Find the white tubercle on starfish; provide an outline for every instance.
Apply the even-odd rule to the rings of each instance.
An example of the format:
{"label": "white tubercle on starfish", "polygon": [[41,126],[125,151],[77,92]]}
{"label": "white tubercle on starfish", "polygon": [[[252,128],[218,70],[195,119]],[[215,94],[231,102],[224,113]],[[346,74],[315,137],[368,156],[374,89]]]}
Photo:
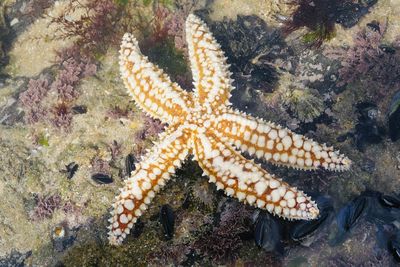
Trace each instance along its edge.
{"label": "white tubercle on starfish", "polygon": [[167,75],[155,65],[148,61],[148,58],[142,55],[139,49],[137,40],[130,34],[125,34],[123,38],[120,53],[120,67],[121,75],[128,92],[133,98],[138,106],[150,115],[163,121],[171,124],[175,122],[180,118],[185,117],[189,114],[189,107],[193,107],[193,101],[189,93],[181,89],[177,83],[173,83]]}
{"label": "white tubercle on starfish", "polygon": [[333,171],[340,171],[347,170],[350,166],[350,161],[342,154],[325,145],[321,145],[314,141],[302,135],[296,134],[289,130],[273,123],[258,119],[253,118],[246,114],[235,110],[227,109],[213,122],[213,127],[218,128],[219,135],[228,138],[230,143],[243,152],[247,152],[250,156],[254,155],[258,158],[260,158],[278,165],[283,165],[299,169],[309,170],[321,168]]}
{"label": "white tubercle on starfish", "polygon": [[126,236],[137,220],[147,208],[148,205],[154,197],[166,183],[175,172],[175,168],[179,168],[189,152],[187,143],[190,135],[180,126],[177,130],[170,128],[165,133],[169,133],[163,137],[158,144],[154,146],[147,156],[146,160],[136,164],[135,169],[131,174],[130,178],[125,181],[125,186],[121,189],[121,193],[116,197],[116,201],[113,205],[113,210],[111,214],[109,230],[109,239],[111,244],[120,244]]}
{"label": "white tubercle on starfish", "polygon": [[319,214],[318,206],[307,195],[270,174],[252,161],[243,157],[235,148],[276,164],[311,170],[321,168],[337,171],[347,170],[350,166],[350,160],[332,149],[272,123],[255,118],[231,108],[229,100],[233,87],[225,57],[218,44],[205,24],[197,16],[189,15],[186,22],[186,35],[195,88],[193,93],[184,91],[140,52],[137,40],[130,34],[125,34],[120,51],[120,66],[122,78],[130,94],[141,109],[169,125],[166,131],[160,136],[160,140],[136,167],[116,198],[111,214],[109,230],[109,239],[111,244],[120,244],[130,231],[139,216],[144,212],[155,195],[167,182],[189,153],[193,153],[200,166],[208,177],[210,182],[215,183],[218,189],[223,189],[228,196],[235,197],[241,201],[288,219],[315,219]]}
{"label": "white tubercle on starfish", "polygon": [[211,132],[204,134],[198,134],[196,137],[194,154],[204,172],[209,178],[210,182],[216,183],[218,189],[224,189],[228,196],[233,196],[249,204],[265,209],[274,214],[288,218],[295,219],[312,219],[316,218],[319,212],[314,202],[302,192],[275,178],[260,167],[242,156],[232,148],[226,145]]}
{"label": "white tubercle on starfish", "polygon": [[207,108],[208,113],[212,107],[215,109],[223,105],[230,105],[229,99],[231,95],[230,92],[234,89],[232,85],[233,80],[230,77],[229,66],[226,62],[227,58],[224,56],[223,52],[206,25],[197,17],[193,15],[188,15],[186,26],[187,40],[193,79],[195,88],[194,94],[200,105]]}

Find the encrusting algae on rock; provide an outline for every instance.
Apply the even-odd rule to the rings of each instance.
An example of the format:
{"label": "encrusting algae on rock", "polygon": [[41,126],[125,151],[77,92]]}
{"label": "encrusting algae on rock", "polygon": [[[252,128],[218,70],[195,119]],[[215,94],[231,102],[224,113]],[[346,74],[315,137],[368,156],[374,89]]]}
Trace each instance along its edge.
{"label": "encrusting algae on rock", "polygon": [[232,108],[229,99],[233,89],[231,76],[223,52],[203,21],[194,15],[189,15],[186,22],[186,36],[195,89],[193,93],[182,90],[178,84],[171,82],[169,77],[154,65],[140,52],[137,40],[130,34],[125,34],[120,51],[120,69],[124,83],[137,105],[149,114],[168,124],[165,132],[160,135],[160,140],[136,167],[116,198],[111,214],[109,230],[109,240],[111,244],[117,245],[121,243],[155,196],[180,166],[189,154],[194,154],[194,158],[209,178],[209,182],[215,183],[218,189],[224,189],[227,196],[234,196],[241,201],[288,219],[315,219],[319,213],[317,205],[307,195],[263,170],[260,166],[242,156],[237,150],[253,155],[278,165],[283,165],[305,170],[313,170],[321,168],[333,171],[347,170],[351,163],[349,159],[326,145],[320,145],[316,142],[282,127],[248,115]]}

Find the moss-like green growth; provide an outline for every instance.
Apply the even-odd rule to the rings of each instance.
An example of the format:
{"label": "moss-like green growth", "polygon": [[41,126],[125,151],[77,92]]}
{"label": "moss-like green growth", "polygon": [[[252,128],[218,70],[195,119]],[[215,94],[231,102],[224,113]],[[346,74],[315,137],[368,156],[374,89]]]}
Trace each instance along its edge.
{"label": "moss-like green growth", "polygon": [[42,146],[47,147],[49,146],[49,141],[48,136],[47,136],[43,133],[42,133],[38,136],[37,143]]}
{"label": "moss-like green growth", "polygon": [[326,25],[318,25],[316,29],[316,30],[309,32],[302,36],[303,42],[304,42],[309,45],[312,45],[317,43],[321,41],[319,40],[330,40],[335,37],[336,33],[334,30],[329,30],[324,26]]}
{"label": "moss-like green growth", "polygon": [[115,1],[118,5],[123,6],[129,3],[129,0],[115,0]]}
{"label": "moss-like green growth", "polygon": [[139,237],[131,238],[127,238],[127,239],[123,246],[113,247],[94,240],[91,240],[81,245],[76,246],[71,249],[62,260],[63,264],[68,267],[79,266],[147,266],[149,260],[147,257],[150,253],[158,248],[162,242],[159,237],[157,232],[152,229],[145,229],[144,231]]}
{"label": "moss-like green growth", "polygon": [[[173,0],[143,0],[143,5],[146,6],[150,6],[151,4],[157,2],[155,3],[160,4],[166,6],[171,6],[175,3],[174,2]],[[124,1],[128,1],[126,0],[121,0]]]}

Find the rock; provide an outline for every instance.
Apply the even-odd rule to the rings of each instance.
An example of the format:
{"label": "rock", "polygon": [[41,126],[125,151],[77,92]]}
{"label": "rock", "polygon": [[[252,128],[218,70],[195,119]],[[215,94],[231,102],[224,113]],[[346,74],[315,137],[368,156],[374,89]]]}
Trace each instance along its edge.
{"label": "rock", "polygon": [[366,102],[361,103],[357,104],[357,108],[359,115],[358,119],[358,123],[356,124],[354,136],[356,145],[360,151],[364,151],[366,145],[371,144],[377,144],[381,142],[385,133],[385,131],[383,127],[378,124],[377,120],[378,110],[376,105],[374,103]]}
{"label": "rock", "polygon": [[245,81],[245,87],[249,86],[253,89],[269,92],[271,92],[278,80],[277,71],[272,65],[275,59],[279,58],[284,51],[285,45],[277,30],[270,29],[262,19],[256,16],[238,16],[236,21],[226,19],[221,22],[217,22],[212,25],[212,31],[220,44],[228,59],[228,63],[231,64],[231,70],[234,74],[235,81]]}
{"label": "rock", "polygon": [[25,260],[32,255],[32,251],[29,251],[25,253],[21,253],[17,251],[13,250],[9,255],[5,257],[0,259],[0,266],[8,266],[21,267],[25,266]]}

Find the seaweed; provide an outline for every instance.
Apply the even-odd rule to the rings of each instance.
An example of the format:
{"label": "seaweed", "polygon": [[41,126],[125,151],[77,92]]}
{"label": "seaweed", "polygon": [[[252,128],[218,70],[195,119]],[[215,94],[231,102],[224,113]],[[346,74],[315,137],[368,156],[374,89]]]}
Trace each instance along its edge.
{"label": "seaweed", "polygon": [[60,65],[60,69],[57,76],[55,80],[51,85],[52,89],[58,93],[58,98],[62,101],[71,102],[77,98],[79,94],[76,90],[76,86],[82,78],[94,75],[97,71],[97,67],[89,57],[84,55],[80,51],[79,47],[76,44],[68,48],[62,50],[58,52],[58,60]]}
{"label": "seaweed", "polygon": [[170,264],[174,264],[171,266],[187,266],[181,263],[188,259],[188,255],[191,251],[190,247],[188,245],[184,244],[175,244],[171,245],[169,242],[168,244],[164,244],[160,249],[154,252],[150,253],[148,257],[150,262],[156,266],[169,266]]}
{"label": "seaweed", "polygon": [[[49,121],[55,128],[59,128],[68,132],[72,123],[73,113],[71,106],[73,101],[78,98],[79,94],[76,88],[82,78],[96,74],[97,66],[89,58],[80,54],[78,47],[76,45],[58,52],[59,69],[55,79],[52,83],[49,76],[41,75],[36,79],[30,79],[26,90],[20,93],[19,97],[19,101],[25,112],[25,121],[31,125],[40,121],[45,122]],[[45,99],[50,91],[55,91],[58,99],[56,103],[48,104],[45,103]]]}
{"label": "seaweed", "polygon": [[165,127],[165,123],[164,125],[160,120],[156,119],[154,119],[144,114],[142,114],[141,119],[143,125],[142,129],[135,134],[136,140],[141,141],[148,139],[149,137],[153,137],[153,138],[163,131]]}
{"label": "seaweed", "polygon": [[65,102],[61,102],[57,104],[51,109],[51,114],[50,121],[53,126],[54,127],[58,129],[63,130],[67,132],[70,131],[70,127],[72,122],[73,116],[73,114],[70,106]]}
{"label": "seaweed", "polygon": [[[73,0],[68,5],[65,10],[61,15],[54,17],[47,15],[51,19],[50,24],[57,24],[57,30],[54,35],[56,39],[75,39],[75,44],[83,51],[88,54],[99,53],[105,51],[109,44],[115,42],[114,36],[119,29],[115,25],[124,6],[118,4],[112,0],[88,1],[83,4],[79,1]],[[69,16],[78,10],[83,10],[83,13],[79,19],[75,20],[71,20]]]}
{"label": "seaweed", "polygon": [[112,106],[114,107],[110,107],[107,111],[106,109],[106,117],[109,118],[114,119],[127,118],[132,115],[133,115],[133,111],[128,107],[122,108],[118,106]]}
{"label": "seaweed", "polygon": [[48,147],[49,146],[49,142],[48,135],[44,133],[40,133],[39,135],[35,135],[34,139],[35,141],[34,140],[35,145],[39,145],[44,147]]}
{"label": "seaweed", "polygon": [[25,112],[24,118],[27,123],[32,124],[36,123],[42,120],[46,117],[48,111],[45,108],[42,103],[43,99],[47,96],[49,89],[50,91],[49,81],[47,77],[43,75],[36,79],[30,79],[27,86],[27,90],[19,94],[19,100]]}
{"label": "seaweed", "polygon": [[37,203],[35,208],[31,211],[30,218],[33,220],[40,220],[45,218],[49,218],[54,212],[57,209],[61,208],[61,197],[58,195],[50,195],[45,197],[43,196],[36,196],[36,199]]}
{"label": "seaweed", "polygon": [[196,6],[200,0],[187,1],[181,0],[175,0],[175,9],[169,18],[166,24],[168,31],[168,35],[173,37],[174,39],[175,48],[181,51],[183,51],[186,56],[188,56],[187,44],[186,43],[185,22],[187,17],[193,10]]}
{"label": "seaweed", "polygon": [[110,152],[112,160],[116,160],[119,155],[121,155],[122,144],[119,143],[115,140],[114,139],[112,143],[108,145],[108,148]]}
{"label": "seaweed", "polygon": [[145,53],[146,53],[151,61],[156,63],[159,67],[163,69],[170,75],[173,80],[178,76],[186,76],[189,72],[187,64],[185,59],[184,54],[176,49],[173,42],[170,38],[166,38],[165,40],[156,42],[145,40],[143,46],[147,48]]}
{"label": "seaweed", "polygon": [[355,25],[361,17],[367,13],[370,7],[374,5],[378,0],[366,1],[340,0],[296,0],[291,3],[297,7],[292,14],[292,19],[286,21],[283,31],[288,34],[303,27],[307,28],[308,32],[303,35],[303,41],[308,45],[312,47],[320,47],[324,41],[332,39],[335,35],[335,24],[338,23],[345,27],[349,28]]}
{"label": "seaweed", "polygon": [[220,217],[219,225],[215,227],[210,231],[203,234],[193,245],[194,248],[202,254],[211,258],[214,262],[222,264],[232,262],[238,257],[239,250],[244,245],[242,240],[251,235],[251,218],[252,210],[235,202],[231,202],[226,204],[225,208],[221,214]]}
{"label": "seaweed", "polygon": [[31,220],[35,221],[39,221],[51,217],[53,213],[57,210],[61,210],[67,213],[73,212],[73,211],[77,210],[76,206],[72,203],[68,201],[66,202],[62,201],[61,196],[57,194],[47,195],[48,196],[40,195],[36,195],[34,196],[36,203],[35,207],[29,212],[29,216]]}
{"label": "seaweed", "polygon": [[382,22],[372,21],[363,29],[356,34],[353,39],[354,45],[348,48],[344,47],[329,49],[326,53],[330,58],[339,60],[341,63],[341,67],[339,70],[339,80],[338,85],[341,86],[356,82],[360,82],[371,93],[375,93],[378,98],[386,96],[388,91],[399,88],[400,84],[400,67],[398,63],[400,59],[399,52],[400,46],[395,42],[389,45],[383,41],[384,34],[386,30],[386,22]]}

